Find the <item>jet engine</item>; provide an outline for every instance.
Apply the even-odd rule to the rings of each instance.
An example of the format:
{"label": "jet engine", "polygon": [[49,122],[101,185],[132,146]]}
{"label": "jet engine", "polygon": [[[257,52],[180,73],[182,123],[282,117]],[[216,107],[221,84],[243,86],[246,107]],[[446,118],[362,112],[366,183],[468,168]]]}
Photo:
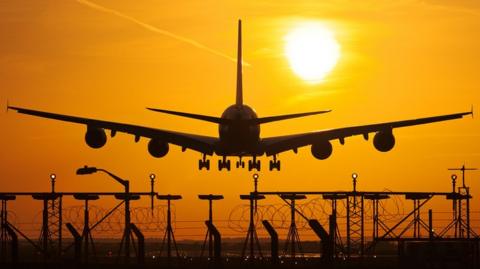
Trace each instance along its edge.
{"label": "jet engine", "polygon": [[107,138],[105,131],[101,128],[91,127],[87,127],[87,131],[85,135],[85,140],[88,146],[95,149],[103,147],[106,144]]}
{"label": "jet engine", "polygon": [[375,134],[373,141],[374,147],[379,151],[383,152],[387,152],[391,150],[394,147],[395,143],[395,138],[391,130],[387,131],[380,131]]}
{"label": "jet engine", "polygon": [[322,141],[312,144],[311,148],[311,152],[313,156],[317,159],[324,160],[328,158],[332,153],[333,149],[332,144],[327,140],[323,141]]}
{"label": "jet engine", "polygon": [[157,139],[151,139],[148,144],[148,151],[150,154],[152,156],[156,158],[160,158],[165,156],[168,153],[169,149],[169,144]]}

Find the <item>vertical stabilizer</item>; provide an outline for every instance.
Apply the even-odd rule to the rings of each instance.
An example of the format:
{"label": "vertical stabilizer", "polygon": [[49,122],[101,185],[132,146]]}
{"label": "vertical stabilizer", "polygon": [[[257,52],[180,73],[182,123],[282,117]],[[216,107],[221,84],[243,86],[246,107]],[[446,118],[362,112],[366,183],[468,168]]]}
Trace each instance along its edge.
{"label": "vertical stabilizer", "polygon": [[238,38],[237,59],[237,74],[236,95],[236,105],[239,106],[243,105],[243,95],[242,74],[242,36],[241,32],[242,32],[241,24],[241,20],[239,20],[238,23]]}

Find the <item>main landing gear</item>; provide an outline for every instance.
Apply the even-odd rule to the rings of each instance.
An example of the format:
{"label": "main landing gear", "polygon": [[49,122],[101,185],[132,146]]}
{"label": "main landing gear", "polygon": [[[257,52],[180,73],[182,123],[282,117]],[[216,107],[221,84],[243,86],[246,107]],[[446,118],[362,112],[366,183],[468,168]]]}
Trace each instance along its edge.
{"label": "main landing gear", "polygon": [[202,159],[201,158],[198,162],[199,170],[203,170],[201,169],[206,168],[206,170],[209,170],[210,168],[210,160],[208,160],[207,161],[206,156],[204,153]]}
{"label": "main landing gear", "polygon": [[253,159],[248,161],[248,170],[251,171],[251,170],[256,169],[258,171],[262,170],[261,169],[261,164],[260,160],[256,160],[256,156],[254,156]]}
{"label": "main landing gear", "polygon": [[[236,168],[245,168],[246,165],[249,171],[255,170],[260,171],[261,169],[261,161],[256,158],[256,156],[253,156],[252,160],[248,160],[247,166],[245,161],[242,160],[241,156],[235,163]],[[221,171],[225,169],[230,172],[231,168],[231,160],[227,160],[227,156],[222,156],[222,158],[218,160],[218,170]],[[280,160],[277,160],[277,156],[273,154],[273,159],[269,161],[269,170],[271,171],[275,170],[280,171],[281,165]],[[210,171],[210,160],[206,160],[206,154],[203,154],[203,158],[198,161],[198,166],[199,170],[205,169]]]}
{"label": "main landing gear", "polygon": [[231,168],[231,161],[226,159],[226,156],[223,156],[223,158],[219,160],[218,161],[218,170],[220,171],[224,168],[226,168],[229,172]]}
{"label": "main landing gear", "polygon": [[277,171],[281,171],[280,170],[281,165],[280,160],[277,160],[276,155],[273,155],[273,160],[270,160],[269,163],[269,170],[272,171],[273,169],[277,169]]}

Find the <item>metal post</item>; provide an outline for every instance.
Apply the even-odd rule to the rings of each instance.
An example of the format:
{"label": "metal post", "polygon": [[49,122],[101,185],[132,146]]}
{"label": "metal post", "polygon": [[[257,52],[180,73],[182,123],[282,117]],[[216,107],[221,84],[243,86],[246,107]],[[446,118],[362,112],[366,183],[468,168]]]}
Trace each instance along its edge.
{"label": "metal post", "polygon": [[42,248],[44,256],[44,258],[47,258],[48,256],[48,232],[49,234],[48,225],[48,200],[46,199],[43,200],[43,205],[42,224]]}
{"label": "metal post", "polygon": [[336,248],[336,232],[337,228],[336,217],[336,212],[333,212],[329,217],[329,226],[330,244],[331,244],[330,248],[332,255],[331,259],[332,258],[333,260],[333,257],[337,257]]}
{"label": "metal post", "polygon": [[145,262],[145,251],[144,236],[135,224],[131,223],[130,226],[130,228],[133,233],[137,238],[138,245],[137,250],[138,251],[137,256],[137,260],[138,264],[143,265]]}
{"label": "metal post", "polygon": [[350,258],[351,251],[351,247],[350,228],[350,200],[347,196],[346,203],[347,210],[346,222],[346,227],[347,237],[346,241],[347,246],[346,251],[347,257]]}
{"label": "metal post", "polygon": [[85,238],[84,239],[84,248],[85,262],[88,263],[88,259],[89,253],[88,249],[89,243],[88,229],[89,217],[88,204],[88,200],[85,200],[84,205],[84,221],[83,234]]}
{"label": "metal post", "polygon": [[[294,229],[296,229],[295,218],[295,201],[293,198],[291,201],[291,224]],[[295,258],[295,242],[296,244],[295,238],[296,237],[292,236],[291,245],[291,256],[294,260]]]}
{"label": "metal post", "polygon": [[171,258],[171,204],[170,200],[167,200],[167,260],[168,264],[170,264]]}
{"label": "metal post", "polygon": [[126,193],[125,202],[125,261],[128,265],[129,262],[130,256],[130,221],[131,223],[130,214],[130,207],[129,186],[129,181],[126,181],[125,188],[125,195]]}
{"label": "metal post", "polygon": [[[458,230],[458,236],[461,238],[465,237],[464,236],[462,225],[464,220],[463,221],[462,214],[462,201],[463,197],[460,196],[459,200],[458,201],[458,210],[457,215],[458,225],[456,225]],[[459,193],[461,194],[460,190]]]}
{"label": "metal post", "polygon": [[[157,195],[157,198],[161,200],[166,200],[167,202],[167,226],[165,232],[164,238],[162,242],[162,246],[161,250],[162,250],[165,242],[165,239],[167,239],[167,265],[169,268],[171,261],[171,256],[172,247],[171,249],[172,244],[172,242],[175,248],[177,257],[179,257],[179,254],[176,243],[171,222],[172,222],[171,213],[171,200],[178,200],[183,198],[179,195],[173,195],[167,194],[169,195]],[[160,256],[161,254],[162,251],[160,251]]]}
{"label": "metal post", "polygon": [[[213,240],[213,236],[211,232],[209,232],[209,257],[210,261],[212,259],[213,249],[213,243],[212,245]],[[212,211],[213,203],[211,199],[209,201],[209,222],[212,223],[213,223],[213,215]]]}
{"label": "metal post", "polygon": [[273,265],[278,264],[279,260],[278,251],[278,234],[275,230],[273,226],[267,221],[269,220],[263,220],[262,223],[269,234],[271,239],[271,248],[270,246],[271,254],[271,259]]}
{"label": "metal post", "polygon": [[254,209],[256,203],[260,200],[265,199],[265,195],[259,195],[252,192],[248,195],[240,195],[240,200],[249,200],[249,215],[250,219],[249,222],[249,226],[245,240],[243,246],[241,256],[245,259],[245,255],[248,245],[250,249],[249,253],[250,253],[249,259],[253,264],[254,256],[254,248],[256,243],[258,250],[259,257],[262,257],[261,249],[257,234],[256,233],[256,229],[254,221],[255,212]]}
{"label": "metal post", "polygon": [[434,236],[433,223],[433,216],[432,209],[429,209],[428,214],[429,220],[428,218],[429,230],[429,239],[432,240],[433,240]]}
{"label": "metal post", "polygon": [[361,199],[361,229],[360,250],[360,254],[363,258],[364,252],[364,197],[362,194]]}
{"label": "metal post", "polygon": [[155,196],[154,188],[156,175],[152,173],[149,177],[150,178],[151,194],[151,212],[153,218],[154,210],[154,194]]}
{"label": "metal post", "polygon": [[253,232],[254,226],[254,201],[253,196],[250,200],[250,221],[249,230],[251,230],[250,233],[250,259],[253,260],[254,256],[254,230]]}
{"label": "metal post", "polygon": [[82,239],[80,234],[79,234],[71,223],[67,223],[66,226],[74,238],[74,258],[75,262],[80,263],[81,261],[81,249]]}
{"label": "metal post", "polygon": [[466,218],[467,234],[467,238],[469,239],[471,235],[470,220],[470,200],[469,187],[466,187]]}
{"label": "metal post", "polygon": [[[213,261],[214,249],[214,239],[215,235],[212,232],[209,225],[207,225],[207,231],[204,242],[203,243],[201,252],[200,256],[203,257],[203,254],[208,240],[209,247],[208,245],[209,251],[209,256],[208,256],[210,261]],[[209,204],[208,211],[208,219],[206,223],[210,223],[213,228],[213,200],[220,200],[224,198],[223,195],[217,195],[210,194],[206,195],[198,195],[199,200],[208,200]]]}
{"label": "metal post", "polygon": [[[58,244],[58,255],[61,256],[62,254],[62,196],[59,196],[58,205]],[[52,200],[52,203],[54,203],[54,200]]]}
{"label": "metal post", "polygon": [[[457,211],[457,207],[458,197],[454,196],[452,198],[452,207],[453,217],[452,221],[454,222],[454,238],[458,238],[458,226]],[[454,173],[451,177],[452,181],[452,193],[456,193],[456,181],[457,177]]]}

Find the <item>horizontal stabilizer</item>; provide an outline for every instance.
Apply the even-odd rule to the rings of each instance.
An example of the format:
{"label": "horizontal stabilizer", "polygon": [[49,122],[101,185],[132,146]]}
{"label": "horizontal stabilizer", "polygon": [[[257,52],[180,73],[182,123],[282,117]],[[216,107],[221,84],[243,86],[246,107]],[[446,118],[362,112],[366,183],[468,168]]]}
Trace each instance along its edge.
{"label": "horizontal stabilizer", "polygon": [[267,117],[259,118],[253,120],[251,120],[255,122],[253,123],[260,124],[272,122],[302,117],[320,114],[331,112],[331,110],[327,110],[323,111],[319,111],[302,113],[292,114],[283,115]]}
{"label": "horizontal stabilizer", "polygon": [[162,113],[180,116],[195,119],[211,122],[219,124],[224,123],[226,123],[228,120],[216,117],[204,115],[188,113],[184,112],[173,111],[161,109],[153,108],[146,108],[149,110]]}

